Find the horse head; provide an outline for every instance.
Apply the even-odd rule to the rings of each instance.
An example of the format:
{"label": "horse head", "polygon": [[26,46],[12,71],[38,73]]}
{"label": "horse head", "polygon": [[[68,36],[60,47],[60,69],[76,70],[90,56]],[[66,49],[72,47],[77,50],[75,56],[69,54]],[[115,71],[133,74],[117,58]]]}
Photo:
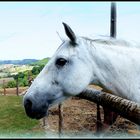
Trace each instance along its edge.
{"label": "horse head", "polygon": [[27,115],[32,118],[36,119],[40,119],[47,115],[48,109],[53,105],[59,103],[72,96],[74,96],[82,92],[88,85],[91,82],[92,70],[90,63],[92,62],[86,60],[88,60],[89,59],[87,53],[87,48],[86,48],[84,43],[81,41],[80,37],[77,37],[70,27],[65,23],[63,23],[66,34],[68,36],[68,40],[65,40],[60,46],[52,57],[42,70],[35,79],[29,88],[27,92],[24,97],[23,102],[25,109]]}

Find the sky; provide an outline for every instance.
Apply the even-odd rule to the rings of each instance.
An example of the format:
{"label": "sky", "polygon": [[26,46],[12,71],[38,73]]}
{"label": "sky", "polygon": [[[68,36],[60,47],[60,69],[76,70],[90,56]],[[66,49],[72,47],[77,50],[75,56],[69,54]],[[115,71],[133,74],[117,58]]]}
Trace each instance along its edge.
{"label": "sky", "polygon": [[[4,60],[31,59],[42,59],[47,57],[51,57],[62,42],[57,33],[58,32],[61,37],[65,39],[67,38],[62,23],[63,22],[67,23],[72,29],[76,35],[83,36],[87,36],[106,35],[110,36],[110,6],[111,2],[49,2],[45,1],[39,2],[40,1],[24,2],[16,1],[10,2],[0,2],[0,60]],[[120,38],[133,41],[140,42],[140,2],[116,2],[117,8],[117,38]]]}

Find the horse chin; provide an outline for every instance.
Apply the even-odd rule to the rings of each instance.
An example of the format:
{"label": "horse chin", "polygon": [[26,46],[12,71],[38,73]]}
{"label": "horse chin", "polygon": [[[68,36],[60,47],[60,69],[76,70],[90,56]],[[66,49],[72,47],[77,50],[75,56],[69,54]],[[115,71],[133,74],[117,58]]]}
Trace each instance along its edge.
{"label": "horse chin", "polygon": [[55,105],[60,103],[70,97],[63,96],[61,97],[59,97],[53,100],[50,100],[49,103],[49,107],[51,107]]}
{"label": "horse chin", "polygon": [[34,119],[37,119],[38,120],[48,116],[48,110],[45,112],[47,113],[41,114],[36,115]]}
{"label": "horse chin", "polygon": [[68,98],[68,97],[63,96],[58,98],[57,98],[53,100],[49,100],[48,107],[46,110],[47,111],[40,112],[33,114],[29,114],[27,113],[30,118],[39,120],[40,119],[45,118],[43,117],[48,117],[49,114],[48,113],[49,108],[55,105],[60,103]]}

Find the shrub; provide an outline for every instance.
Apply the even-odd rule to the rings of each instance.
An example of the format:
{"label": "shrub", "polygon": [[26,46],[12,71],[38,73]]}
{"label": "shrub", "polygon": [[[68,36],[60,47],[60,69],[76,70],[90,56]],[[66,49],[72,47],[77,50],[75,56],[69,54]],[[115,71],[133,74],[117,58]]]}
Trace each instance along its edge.
{"label": "shrub", "polygon": [[16,81],[14,79],[13,81],[9,81],[6,86],[6,88],[12,88],[16,87]]}

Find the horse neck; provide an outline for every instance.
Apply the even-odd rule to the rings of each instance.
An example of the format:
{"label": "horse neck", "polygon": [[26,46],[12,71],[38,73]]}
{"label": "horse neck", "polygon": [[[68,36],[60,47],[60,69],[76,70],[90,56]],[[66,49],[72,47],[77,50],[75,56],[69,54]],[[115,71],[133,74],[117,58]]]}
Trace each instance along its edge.
{"label": "horse neck", "polygon": [[104,60],[102,56],[102,52],[101,48],[96,47],[96,45],[95,45],[91,42],[87,41],[85,46],[86,46],[85,50],[83,56],[84,54],[84,58],[87,58],[84,60],[88,62],[86,63],[90,66],[89,69],[92,69],[93,76],[92,81],[93,84],[99,84],[100,78],[99,79],[100,75],[99,77],[100,74],[99,73],[101,64],[104,63]]}
{"label": "horse neck", "polygon": [[117,75],[117,67],[116,69],[117,63],[120,63],[120,61],[115,61],[113,60],[113,56],[117,56],[119,50],[116,50],[119,48],[113,48],[118,46],[107,46],[103,44],[102,45],[97,43],[97,45],[93,40],[92,44],[94,45],[87,45],[90,56],[90,59],[92,67],[92,77],[91,84],[95,84],[100,86],[105,89],[106,87],[107,89],[109,85],[107,84],[114,80],[116,75]]}
{"label": "horse neck", "polygon": [[88,54],[89,54],[92,67],[92,79],[90,84],[93,84],[98,85],[107,91],[108,91],[119,96],[130,99],[135,101],[139,101],[140,99],[140,91],[139,87],[140,83],[140,78],[139,73],[140,67],[139,63],[140,57],[140,49],[137,47],[131,47],[115,45],[108,45],[100,44],[100,45],[93,42],[93,45],[87,45]]}

